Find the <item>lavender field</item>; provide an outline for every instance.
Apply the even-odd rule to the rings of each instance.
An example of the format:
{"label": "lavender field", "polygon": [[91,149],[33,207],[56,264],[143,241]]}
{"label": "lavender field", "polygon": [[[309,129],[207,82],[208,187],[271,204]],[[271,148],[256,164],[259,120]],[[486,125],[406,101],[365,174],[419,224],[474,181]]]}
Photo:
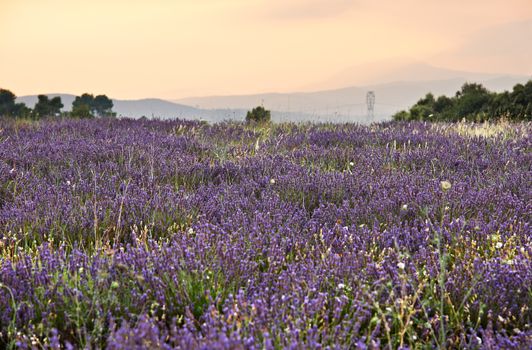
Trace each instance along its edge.
{"label": "lavender field", "polygon": [[237,123],[207,124],[191,121],[97,120],[0,121],[0,348],[217,349],[423,349],[427,348],[524,349],[532,348],[532,144],[530,123],[473,126],[464,124],[388,123],[368,126],[320,124],[279,124],[257,127]]}

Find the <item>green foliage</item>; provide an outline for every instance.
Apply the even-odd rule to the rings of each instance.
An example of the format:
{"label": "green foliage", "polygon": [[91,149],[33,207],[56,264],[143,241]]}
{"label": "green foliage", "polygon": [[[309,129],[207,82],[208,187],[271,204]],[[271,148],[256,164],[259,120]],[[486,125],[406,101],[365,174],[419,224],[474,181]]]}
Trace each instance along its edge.
{"label": "green foliage", "polygon": [[92,106],[93,100],[94,100],[94,96],[91,94],[85,93],[80,96],[76,96],[72,104],[73,108],[82,105]]}
{"label": "green foliage", "polygon": [[112,100],[105,95],[97,95],[96,97],[91,94],[85,93],[80,96],[77,96],[73,102],[72,107],[72,115],[78,117],[84,118],[88,118],[96,116],[101,117],[114,117],[116,114],[112,112],[113,104]]}
{"label": "green foliage", "polygon": [[17,103],[13,106],[12,111],[12,116],[20,118],[26,118],[31,116],[32,110],[25,105],[24,103]]}
{"label": "green foliage", "polygon": [[110,99],[105,95],[99,95],[94,98],[94,107],[96,111],[97,115],[101,116],[102,117],[109,117],[114,116],[114,113],[112,112],[113,104],[112,100]]}
{"label": "green foliage", "polygon": [[463,85],[461,90],[456,93],[456,99],[454,107],[456,117],[460,119],[464,118],[469,119],[473,116],[490,112],[490,105],[492,98],[492,94],[480,84],[471,83],[471,84],[467,83]]}
{"label": "green foliage", "polygon": [[516,84],[511,92],[506,91],[501,93],[490,92],[480,84],[474,83],[468,83],[464,84],[454,97],[440,96],[436,99],[430,92],[407,111],[400,111],[393,116],[393,120],[421,120],[444,121],[458,121],[464,119],[472,121],[480,121],[495,120],[503,117],[514,120],[532,120],[532,79],[525,84]]}
{"label": "green foliage", "polygon": [[403,111],[398,112],[392,116],[393,119],[397,121],[406,121],[410,119],[410,115],[407,111],[401,110]]}
{"label": "green foliage", "polygon": [[34,112],[35,116],[40,117],[56,116],[60,115],[61,108],[64,106],[61,101],[61,97],[55,97],[50,99],[45,95],[38,95],[38,101],[34,108]]}
{"label": "green foliage", "polygon": [[269,123],[271,119],[271,113],[268,109],[267,111],[263,106],[258,106],[247,112],[246,118],[246,122],[249,123]]}
{"label": "green foliage", "polygon": [[15,103],[16,96],[11,91],[4,89],[0,89],[0,106],[6,106],[11,105]]}
{"label": "green foliage", "polygon": [[8,90],[4,89],[0,89],[0,117],[5,116],[20,117],[24,117],[29,116],[31,110],[23,103],[15,103],[16,99],[15,94]]}
{"label": "green foliage", "polygon": [[81,118],[94,118],[94,116],[91,112],[91,111],[90,107],[86,104],[79,104],[74,106],[70,114],[72,117]]}
{"label": "green foliage", "polygon": [[433,114],[433,110],[432,106],[424,105],[420,105],[418,104],[413,106],[410,110],[410,116],[409,120],[426,120],[430,118]]}
{"label": "green foliage", "polygon": [[453,104],[454,103],[452,99],[446,96],[439,96],[437,100],[434,102],[433,107],[434,112],[437,114],[443,115],[452,112]]}

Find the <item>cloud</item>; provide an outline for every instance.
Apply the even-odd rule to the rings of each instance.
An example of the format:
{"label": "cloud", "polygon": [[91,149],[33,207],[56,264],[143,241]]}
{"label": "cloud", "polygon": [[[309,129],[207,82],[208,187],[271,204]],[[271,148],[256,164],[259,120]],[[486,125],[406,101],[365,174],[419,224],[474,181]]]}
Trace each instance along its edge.
{"label": "cloud", "polygon": [[335,17],[348,11],[356,5],[356,0],[301,0],[289,1],[284,0],[280,1],[271,1],[275,4],[269,12],[268,16],[276,19],[295,20],[326,18]]}

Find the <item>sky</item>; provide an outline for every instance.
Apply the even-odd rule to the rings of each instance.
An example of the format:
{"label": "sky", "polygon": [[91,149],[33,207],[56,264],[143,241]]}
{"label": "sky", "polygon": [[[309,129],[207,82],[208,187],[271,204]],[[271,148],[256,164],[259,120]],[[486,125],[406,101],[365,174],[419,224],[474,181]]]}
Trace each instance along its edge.
{"label": "sky", "polygon": [[532,75],[532,0],[201,0],[0,0],[0,87],[9,89],[19,96],[40,93],[103,93],[115,98],[129,99],[155,97],[170,99],[213,94],[239,94],[267,92],[286,92],[320,88],[320,83],[350,68],[378,62],[372,69],[382,69],[397,62],[417,61],[451,69],[491,73]]}

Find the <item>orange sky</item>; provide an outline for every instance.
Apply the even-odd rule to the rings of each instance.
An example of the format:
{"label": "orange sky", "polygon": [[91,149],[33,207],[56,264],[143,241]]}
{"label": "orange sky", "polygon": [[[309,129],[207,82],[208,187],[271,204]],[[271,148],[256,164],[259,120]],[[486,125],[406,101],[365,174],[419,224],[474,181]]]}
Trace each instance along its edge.
{"label": "orange sky", "polygon": [[[7,88],[19,95],[59,92],[79,94],[83,92],[105,93],[116,98],[160,97],[170,99],[194,95],[250,93],[272,91],[285,92],[303,89],[353,66],[373,61],[416,60],[455,69],[532,75],[532,59],[524,47],[532,47],[532,2],[528,0],[407,0],[403,1],[355,0],[48,0],[0,0],[0,87]],[[481,45],[488,34],[510,49],[495,51],[499,44],[496,40],[487,47]],[[513,28],[509,38],[503,28]]]}

